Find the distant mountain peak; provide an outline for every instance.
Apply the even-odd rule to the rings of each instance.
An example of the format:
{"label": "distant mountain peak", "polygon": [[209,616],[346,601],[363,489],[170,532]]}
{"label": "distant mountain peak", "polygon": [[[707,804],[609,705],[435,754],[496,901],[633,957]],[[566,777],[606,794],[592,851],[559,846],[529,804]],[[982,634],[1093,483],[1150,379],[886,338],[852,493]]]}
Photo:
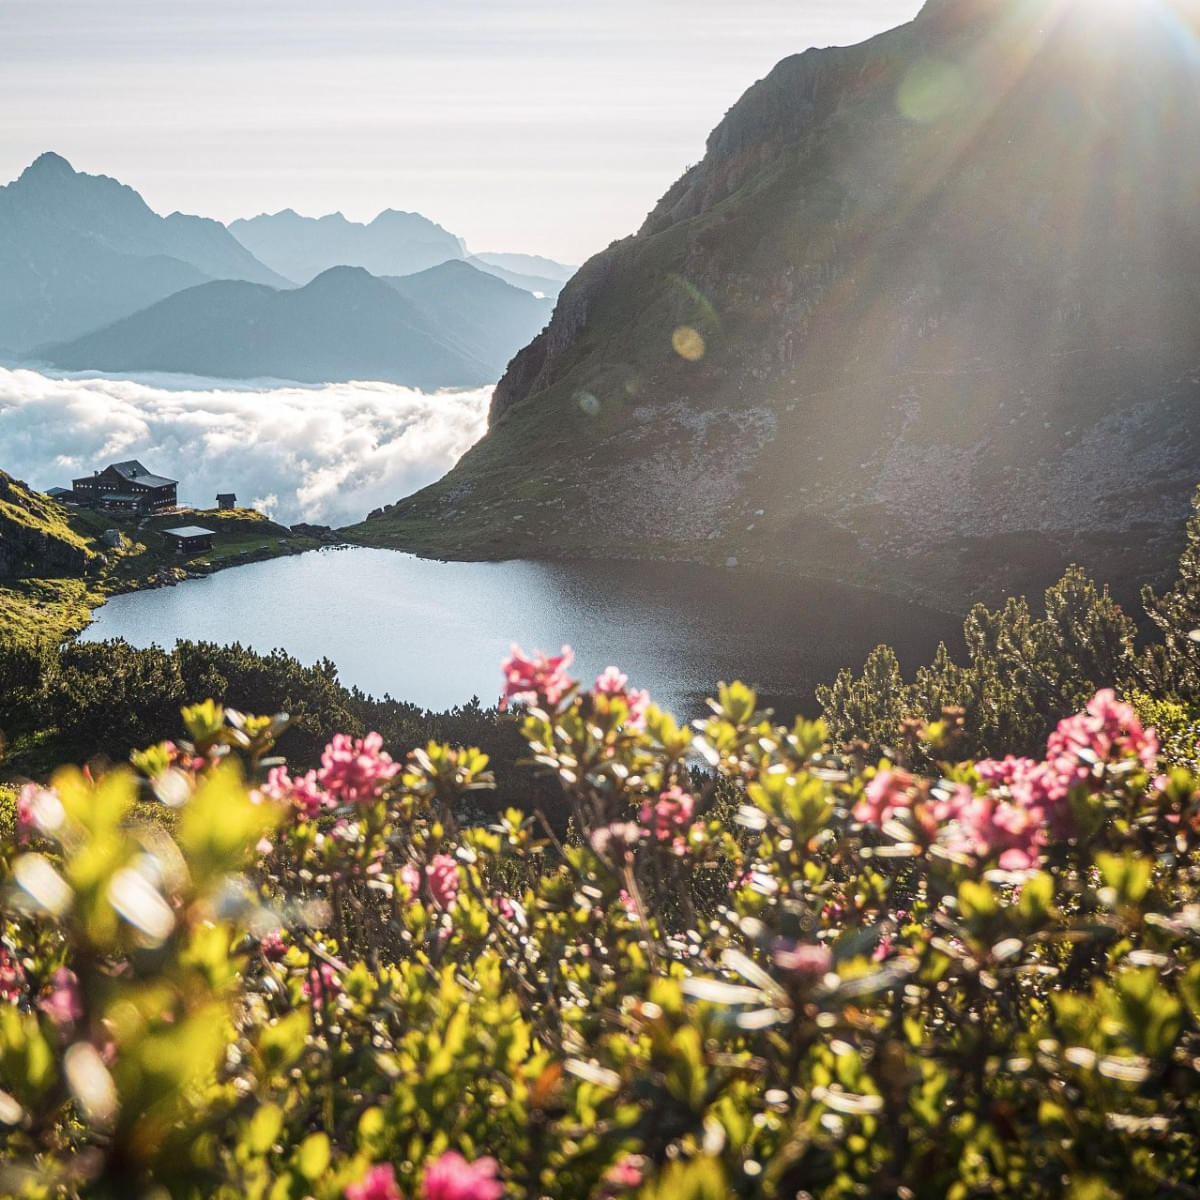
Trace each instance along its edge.
{"label": "distant mountain peak", "polygon": [[364,268],[356,265],[336,265],[323,271],[307,283],[304,287],[325,286],[352,281],[357,284],[376,278]]}
{"label": "distant mountain peak", "polygon": [[52,151],[46,151],[37,157],[22,173],[20,178],[39,177],[73,176],[77,173],[69,162],[62,156]]}

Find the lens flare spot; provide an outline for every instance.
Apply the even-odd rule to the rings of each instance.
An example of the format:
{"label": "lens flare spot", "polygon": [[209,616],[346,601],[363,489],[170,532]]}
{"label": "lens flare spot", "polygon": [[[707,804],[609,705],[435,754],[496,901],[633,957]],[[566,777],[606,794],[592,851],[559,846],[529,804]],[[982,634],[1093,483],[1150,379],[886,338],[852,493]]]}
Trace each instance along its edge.
{"label": "lens flare spot", "polygon": [[706,352],[706,346],[704,338],[697,330],[692,327],[684,325],[676,328],[672,335],[672,346],[676,353],[687,361],[694,362],[703,358]]}
{"label": "lens flare spot", "polygon": [[967,97],[967,86],[963,72],[953,64],[935,59],[923,59],[908,70],[897,91],[897,106],[902,115],[917,123],[928,124],[959,107]]}
{"label": "lens flare spot", "polygon": [[578,406],[582,412],[589,416],[594,416],[599,413],[601,406],[600,402],[594,394],[584,391],[577,393],[575,399]]}

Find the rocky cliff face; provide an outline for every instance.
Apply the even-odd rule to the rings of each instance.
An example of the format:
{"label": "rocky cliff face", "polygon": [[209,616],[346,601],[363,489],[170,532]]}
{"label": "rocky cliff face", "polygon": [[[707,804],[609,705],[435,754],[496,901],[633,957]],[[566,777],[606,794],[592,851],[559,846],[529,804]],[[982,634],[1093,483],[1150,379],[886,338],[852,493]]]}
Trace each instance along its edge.
{"label": "rocky cliff face", "polygon": [[931,0],[915,21],[856,47],[806,52],[785,60],[744,95],[710,137],[704,159],[669,190],[638,232],[591,260],[563,290],[551,326],[515,359],[493,397],[490,433],[445,479],[358,528],[368,540],[461,556],[533,553],[672,557],[745,562],[839,576],[958,606],[973,596],[1044,583],[1073,558],[1127,590],[1170,567],[1200,463],[1200,68],[1187,48],[1200,31],[1193,0],[1120,7],[1075,0]]}
{"label": "rocky cliff face", "polygon": [[95,556],[65,522],[62,508],[0,470],[0,580],[24,577],[51,577],[82,574]]}

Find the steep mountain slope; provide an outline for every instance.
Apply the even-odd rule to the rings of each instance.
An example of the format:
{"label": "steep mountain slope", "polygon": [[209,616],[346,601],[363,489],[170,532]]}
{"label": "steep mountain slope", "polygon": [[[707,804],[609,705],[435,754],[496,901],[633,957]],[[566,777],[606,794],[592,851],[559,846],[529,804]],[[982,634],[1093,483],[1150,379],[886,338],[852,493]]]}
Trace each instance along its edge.
{"label": "steep mountain slope", "polygon": [[552,313],[552,303],[476,269],[466,261],[449,261],[422,272],[402,277],[389,277],[384,280],[415,306],[439,329],[451,334],[457,343],[468,347],[473,355],[493,369],[489,379],[498,379],[514,355],[546,326]]}
{"label": "steep mountain slope", "polygon": [[1195,0],[1105,5],[1079,0],[930,0],[915,21],[856,47],[814,50],[786,59],[744,95],[709,138],[705,157],[669,190],[638,232],[589,261],[562,291],[550,326],[517,357],[494,393],[489,433],[445,479],[354,529],[357,536],[379,543],[465,557],[528,554],[646,556],[748,562],[882,586],[946,604],[1048,581],[1068,559],[1081,561],[1125,589],[1170,567],[1200,464],[1200,65],[1193,52],[1200,26]]}
{"label": "steep mountain slope", "polygon": [[0,580],[29,576],[48,577],[80,574],[94,557],[83,539],[70,528],[63,507],[0,470]]}
{"label": "steep mountain slope", "polygon": [[256,256],[290,279],[303,284],[329,268],[340,265],[359,266],[376,275],[407,275],[466,255],[462,241],[422,215],[386,209],[367,224],[349,221],[340,212],[312,219],[289,210],[231,222],[228,230]]}
{"label": "steep mountain slope", "polygon": [[384,380],[426,388],[482,385],[496,378],[496,371],[392,287],[357,267],[338,267],[325,272],[301,289],[282,291],[244,282],[218,281],[185,290],[141,312],[77,340],[42,349],[45,360],[63,368],[115,371],[155,370],[231,378],[271,377],[306,382]]}
{"label": "steep mountain slope", "polygon": [[164,218],[151,211],[136,191],[110,178],[79,173],[57,154],[41,155],[18,179],[0,189],[0,348],[13,354],[48,340],[72,337],[209,278],[234,278],[282,286],[286,281],[261,264],[217,222],[176,213]]}

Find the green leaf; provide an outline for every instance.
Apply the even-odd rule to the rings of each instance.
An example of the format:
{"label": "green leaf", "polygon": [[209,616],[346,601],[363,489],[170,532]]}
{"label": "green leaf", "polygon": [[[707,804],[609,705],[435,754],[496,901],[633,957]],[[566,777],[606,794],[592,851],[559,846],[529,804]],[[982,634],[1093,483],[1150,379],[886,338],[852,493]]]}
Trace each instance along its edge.
{"label": "green leaf", "polygon": [[297,1166],[301,1175],[309,1181],[315,1181],[321,1177],[329,1166],[331,1153],[330,1140],[324,1132],[310,1134],[301,1144],[297,1154]]}
{"label": "green leaf", "polygon": [[246,1146],[256,1155],[266,1155],[278,1138],[282,1128],[283,1120],[282,1110],[276,1104],[266,1104],[259,1108],[249,1122],[245,1142]]}

